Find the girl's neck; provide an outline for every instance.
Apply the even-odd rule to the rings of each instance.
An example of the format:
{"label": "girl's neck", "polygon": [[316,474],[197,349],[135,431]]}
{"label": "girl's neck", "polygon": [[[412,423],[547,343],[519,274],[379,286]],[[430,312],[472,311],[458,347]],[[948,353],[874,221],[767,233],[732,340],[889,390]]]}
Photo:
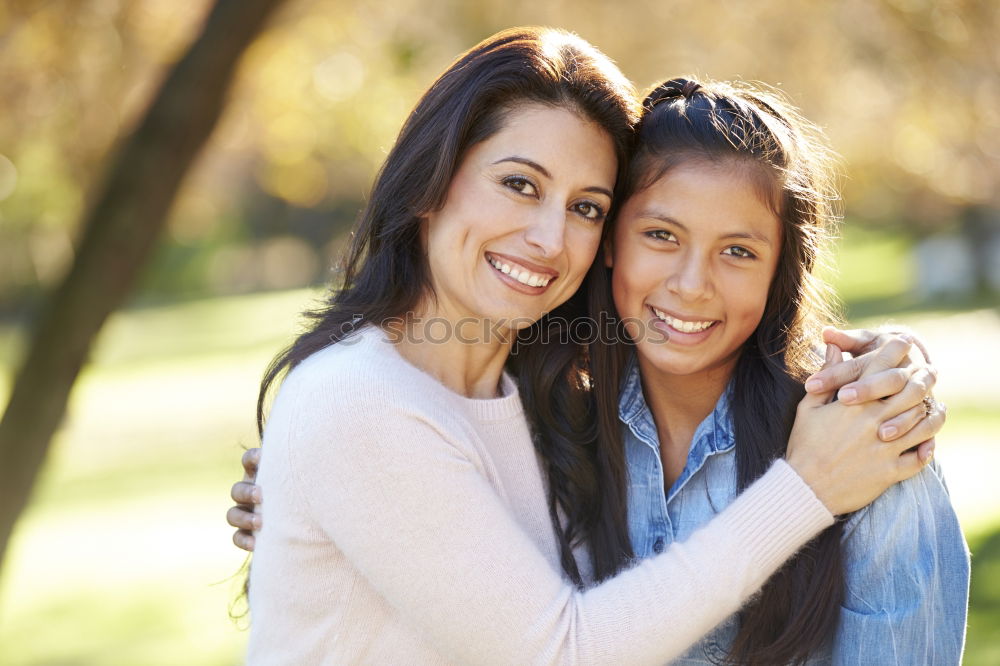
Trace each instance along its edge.
{"label": "girl's neck", "polygon": [[431,314],[412,317],[405,321],[386,326],[401,356],[415,366],[433,376],[454,392],[469,398],[486,399],[498,397],[502,374],[512,346],[513,332],[508,336],[510,340],[498,339],[495,335],[483,336],[484,326],[482,322],[473,323],[468,317],[457,324],[447,318]]}
{"label": "girl's neck", "polygon": [[736,362],[689,375],[675,375],[659,370],[640,355],[638,361],[645,400],[650,409],[658,433],[660,453],[665,475],[665,485],[668,489],[683,471],[696,428],[713,410],[726,387],[732,374]]}

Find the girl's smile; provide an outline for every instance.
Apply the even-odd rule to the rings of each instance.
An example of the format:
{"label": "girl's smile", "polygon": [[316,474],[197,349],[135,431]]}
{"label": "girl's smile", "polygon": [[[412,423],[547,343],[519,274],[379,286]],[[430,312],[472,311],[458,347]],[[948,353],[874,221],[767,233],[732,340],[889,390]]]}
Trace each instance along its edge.
{"label": "girl's smile", "polygon": [[706,319],[693,316],[676,315],[655,306],[648,306],[653,315],[653,319],[650,323],[652,327],[664,333],[665,339],[680,345],[694,345],[700,343],[712,333],[716,325],[720,323],[718,319]]}
{"label": "girl's smile", "polygon": [[741,348],[761,320],[778,260],[781,234],[779,219],[764,198],[749,166],[728,159],[720,163],[702,160],[682,162],[649,186],[636,192],[626,201],[619,214],[607,261],[612,267],[612,289],[619,316],[627,321],[643,366],[657,373],[688,376],[705,371],[731,368]]}

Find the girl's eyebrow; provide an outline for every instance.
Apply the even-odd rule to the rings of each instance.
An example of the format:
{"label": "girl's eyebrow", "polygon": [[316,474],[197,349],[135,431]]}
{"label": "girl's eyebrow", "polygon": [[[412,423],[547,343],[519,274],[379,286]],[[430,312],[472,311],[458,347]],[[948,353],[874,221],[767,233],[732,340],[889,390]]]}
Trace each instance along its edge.
{"label": "girl's eyebrow", "polygon": [[[552,177],[549,171],[539,164],[530,159],[516,155],[503,158],[492,163],[494,165],[506,162],[511,162],[527,166],[537,171],[545,177],[551,180]],[[613,200],[612,192],[606,188],[597,186],[583,187],[583,191],[602,194]]]}
{"label": "girl's eyebrow", "polygon": [[772,244],[770,240],[766,235],[756,232],[732,232],[722,236],[722,238],[727,239],[733,238],[738,239],[756,240],[770,247]]}
{"label": "girl's eyebrow", "polygon": [[[687,226],[670,216],[655,210],[645,210],[639,212],[638,218],[643,219],[654,219],[670,225],[675,226],[686,232],[690,231]],[[772,243],[769,237],[764,234],[754,231],[734,231],[722,235],[720,238],[725,239],[739,239],[756,240],[772,248]]]}

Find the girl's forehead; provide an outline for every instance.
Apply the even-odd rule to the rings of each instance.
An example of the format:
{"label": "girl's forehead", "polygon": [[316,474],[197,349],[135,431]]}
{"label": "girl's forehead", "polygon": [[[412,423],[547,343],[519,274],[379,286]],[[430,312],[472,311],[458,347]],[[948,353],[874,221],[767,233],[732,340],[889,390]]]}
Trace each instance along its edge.
{"label": "girl's forehead", "polygon": [[719,156],[704,154],[688,153],[674,156],[636,158],[642,163],[633,165],[633,183],[626,201],[630,201],[639,196],[660,190],[665,181],[676,180],[676,173],[697,173],[716,176],[715,180],[724,182],[734,189],[752,188],[760,203],[770,209],[777,218],[782,218],[783,185],[781,172],[773,165],[752,157],[729,155]]}

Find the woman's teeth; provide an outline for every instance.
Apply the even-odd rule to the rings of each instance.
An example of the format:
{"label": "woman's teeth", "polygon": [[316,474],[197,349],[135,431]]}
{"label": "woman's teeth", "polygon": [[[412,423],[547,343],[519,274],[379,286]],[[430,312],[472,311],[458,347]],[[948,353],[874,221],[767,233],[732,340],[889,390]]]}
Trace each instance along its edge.
{"label": "woman's teeth", "polygon": [[526,269],[516,265],[512,267],[510,264],[502,262],[492,257],[488,257],[489,263],[495,268],[505,274],[526,285],[534,287],[546,287],[552,278],[532,273]]}
{"label": "woman's teeth", "polygon": [[679,320],[652,307],[652,309],[656,317],[668,324],[672,328],[679,331],[687,333],[695,333],[705,330],[714,324],[714,321],[708,321],[694,322]]}

